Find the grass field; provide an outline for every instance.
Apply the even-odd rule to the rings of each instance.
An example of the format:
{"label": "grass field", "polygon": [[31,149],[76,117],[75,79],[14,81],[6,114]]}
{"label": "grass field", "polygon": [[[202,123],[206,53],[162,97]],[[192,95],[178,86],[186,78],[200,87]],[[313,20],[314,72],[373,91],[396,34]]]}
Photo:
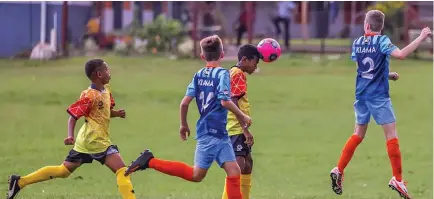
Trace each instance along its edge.
{"label": "grass field", "polygon": [[[262,64],[260,73],[249,77],[249,96],[252,105],[253,123],[252,130],[256,142],[253,153],[255,161],[252,192],[252,199],[399,199],[398,195],[387,187],[391,172],[383,134],[380,127],[372,124],[367,137],[356,153],[346,172],[343,196],[335,196],[329,185],[329,173],[336,163],[344,143],[352,133],[354,123],[353,100],[355,73],[355,66],[348,58],[320,63],[313,62],[309,55],[293,55],[292,57],[282,56],[279,61],[271,64]],[[8,174],[15,173],[24,175],[46,165],[60,165],[70,149],[62,144],[67,131],[67,118],[66,107],[79,97],[80,92],[89,85],[83,70],[84,57],[68,60],[41,62],[0,60],[0,122],[2,143],[0,147],[0,191],[6,193]],[[135,159],[141,150],[150,147],[157,157],[184,161],[188,163],[193,163],[195,141],[191,139],[184,143],[180,141],[178,134],[178,111],[179,103],[192,76],[203,64],[198,61],[170,61],[163,57],[133,58],[105,57],[111,68],[114,97],[118,108],[125,108],[128,115],[126,120],[116,119],[111,123],[111,139],[118,145],[126,163]],[[403,160],[404,178],[409,181],[409,192],[417,199],[427,199],[433,197],[432,170],[432,131],[432,95],[432,63],[420,61],[398,61],[392,60],[392,70],[400,73],[402,79],[391,83],[391,93],[398,120],[398,127]],[[59,179],[28,186],[19,194],[18,199],[110,199],[119,198],[115,177],[109,170],[96,162],[81,167],[67,179]],[[214,165],[205,180],[197,185],[150,170],[134,174],[133,179],[137,199],[220,199],[224,181],[225,173]],[[189,116],[190,127],[194,127],[197,116],[196,108],[192,107]],[[228,68],[231,63],[224,63]]]}

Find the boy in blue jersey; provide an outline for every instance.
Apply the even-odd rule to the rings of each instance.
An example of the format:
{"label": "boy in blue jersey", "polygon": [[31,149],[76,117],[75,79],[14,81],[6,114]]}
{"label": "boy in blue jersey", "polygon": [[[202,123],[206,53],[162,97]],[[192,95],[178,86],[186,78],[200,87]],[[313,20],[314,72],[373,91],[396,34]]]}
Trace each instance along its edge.
{"label": "boy in blue jersey", "polygon": [[200,43],[202,53],[201,56],[206,62],[206,67],[198,71],[193,78],[187,89],[186,95],[182,101],[180,107],[180,114],[181,120],[180,135],[182,140],[186,140],[190,134],[190,130],[187,121],[187,113],[190,102],[195,98],[200,115],[196,128],[197,132],[196,137],[197,143],[195,155],[195,163],[194,167],[189,166],[181,162],[170,161],[154,158],[152,153],[147,149],[129,166],[125,174],[128,175],[138,170],[143,170],[147,168],[152,168],[163,173],[179,177],[192,182],[200,182],[206,175],[208,170],[215,160],[225,171],[227,175],[226,180],[226,187],[229,199],[242,199],[240,183],[240,178],[241,172],[236,160],[232,145],[226,129],[228,110],[234,113],[242,125],[246,128],[251,125],[251,120],[249,116],[245,114],[231,101],[230,83],[229,70],[220,67],[220,61],[224,56],[221,39],[215,35],[203,39]]}
{"label": "boy in blue jersey", "polygon": [[397,80],[399,77],[397,73],[389,73],[389,64],[390,56],[401,59],[404,59],[418,47],[431,33],[430,28],[424,28],[419,37],[403,49],[400,49],[391,43],[390,39],[385,35],[380,35],[384,25],[385,16],[381,11],[375,10],[371,10],[366,15],[364,25],[365,35],[355,40],[352,46],[352,52],[351,59],[357,62],[357,72],[354,110],[355,108],[356,122],[354,133],[348,140],[345,145],[337,166],[330,173],[333,191],[337,194],[342,194],[342,183],[345,169],[352,157],[357,147],[362,141],[367,131],[370,116],[372,115],[377,124],[382,126],[386,139],[387,150],[393,172],[393,176],[389,183],[389,187],[399,193],[402,198],[410,199],[406,186],[402,179],[402,166],[396,127],[396,118],[393,110],[389,93],[389,84],[388,80]]}

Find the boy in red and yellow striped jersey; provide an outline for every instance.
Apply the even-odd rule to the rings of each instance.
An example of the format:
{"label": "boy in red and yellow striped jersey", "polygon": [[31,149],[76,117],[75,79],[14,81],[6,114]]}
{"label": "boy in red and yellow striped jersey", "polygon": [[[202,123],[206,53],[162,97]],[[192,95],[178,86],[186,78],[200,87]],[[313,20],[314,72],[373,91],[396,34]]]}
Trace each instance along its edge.
{"label": "boy in red and yellow striped jersey", "polygon": [[[240,109],[244,113],[250,116],[250,104],[247,95],[247,79],[245,73],[252,74],[256,69],[261,56],[255,46],[251,45],[242,45],[238,52],[238,61],[237,65],[233,66],[230,71],[231,93],[231,99]],[[233,113],[228,113],[228,117],[227,130],[231,140],[238,164],[241,170],[241,190],[243,194],[243,199],[249,199],[251,184],[251,176],[253,164],[253,160],[251,154],[251,148],[254,143],[254,140],[252,135],[248,128],[243,128]],[[224,191],[222,199],[227,199],[226,189]]]}
{"label": "boy in red and yellow striped jersey", "polygon": [[[26,186],[32,184],[45,181],[56,178],[66,178],[79,167],[85,163],[90,163],[95,160],[105,165],[115,173],[119,191],[124,199],[135,199],[133,188],[130,177],[124,175],[126,167],[119,153],[117,146],[112,144],[109,138],[109,130],[110,118],[115,117],[125,118],[126,114],[124,110],[114,110],[115,103],[111,93],[111,90],[108,84],[111,78],[108,66],[102,59],[92,59],[87,62],[85,66],[85,73],[92,83],[90,87],[82,92],[79,99],[66,110],[70,115],[68,123],[68,135],[64,142],[65,145],[75,145],[62,164],[57,166],[46,166],[26,176],[11,175],[9,178],[9,185],[7,199],[11,199],[15,198],[19,191]],[[74,131],[77,120],[82,117],[85,117],[85,122],[81,128],[76,138],[74,140]]]}

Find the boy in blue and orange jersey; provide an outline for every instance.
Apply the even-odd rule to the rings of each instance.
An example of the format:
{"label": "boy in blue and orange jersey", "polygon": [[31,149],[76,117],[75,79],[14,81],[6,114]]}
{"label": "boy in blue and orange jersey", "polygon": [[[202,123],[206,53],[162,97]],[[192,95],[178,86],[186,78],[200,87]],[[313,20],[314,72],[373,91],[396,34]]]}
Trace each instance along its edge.
{"label": "boy in blue and orange jersey", "polygon": [[357,64],[356,90],[355,95],[356,99],[354,105],[356,117],[356,124],[354,133],[348,140],[345,145],[337,166],[330,172],[332,188],[336,194],[342,194],[342,184],[345,168],[350,161],[357,147],[362,141],[367,131],[371,115],[372,115],[377,124],[382,126],[386,139],[387,150],[391,165],[393,177],[389,182],[389,187],[398,192],[400,196],[406,199],[411,199],[402,177],[402,164],[396,127],[396,120],[389,93],[389,84],[388,80],[398,80],[398,73],[389,73],[389,61],[391,56],[401,59],[405,58],[417,48],[431,33],[430,28],[424,28],[419,37],[403,49],[400,49],[394,45],[386,35],[380,35],[384,25],[385,16],[381,11],[375,10],[371,10],[366,15],[364,25],[365,34],[354,41],[352,47],[352,53],[351,57]]}

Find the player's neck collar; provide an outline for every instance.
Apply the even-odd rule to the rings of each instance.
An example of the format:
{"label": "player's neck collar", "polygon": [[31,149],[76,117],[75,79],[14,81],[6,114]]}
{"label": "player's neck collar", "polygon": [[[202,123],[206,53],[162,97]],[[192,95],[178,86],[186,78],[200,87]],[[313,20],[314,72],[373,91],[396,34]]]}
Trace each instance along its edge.
{"label": "player's neck collar", "polygon": [[382,33],[372,32],[368,32],[370,33],[365,33],[364,36],[372,36],[379,35]]}
{"label": "player's neck collar", "polygon": [[220,65],[212,66],[207,65],[206,68],[215,68],[220,67]]}
{"label": "player's neck collar", "polygon": [[93,89],[97,90],[101,92],[105,90],[105,88],[104,88],[101,90],[98,89],[94,83],[93,82],[90,86],[91,89]]}

